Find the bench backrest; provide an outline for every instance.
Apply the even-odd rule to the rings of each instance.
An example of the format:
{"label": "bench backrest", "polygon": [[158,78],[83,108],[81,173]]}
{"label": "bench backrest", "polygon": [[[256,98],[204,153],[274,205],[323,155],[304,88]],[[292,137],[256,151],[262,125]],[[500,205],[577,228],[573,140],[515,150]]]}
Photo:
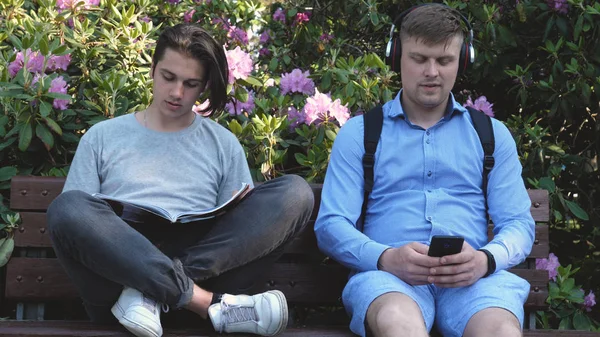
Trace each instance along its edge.
{"label": "bench backrest", "polygon": [[[53,254],[51,243],[46,227],[46,218],[45,211],[50,202],[61,192],[65,178],[17,176],[12,179],[11,188],[11,208],[21,213],[22,223],[15,236],[16,251],[6,267],[5,297],[10,300],[28,302],[43,302],[53,300],[72,300],[78,298],[77,292]],[[286,253],[274,267],[266,283],[256,290],[278,289],[283,291],[290,302],[304,304],[340,305],[339,299],[348,275],[347,269],[325,257],[317,248],[313,227],[320,203],[321,185],[312,185],[315,196],[315,207],[309,224],[304,232],[288,246]],[[526,304],[527,311],[538,310],[546,307],[548,272],[544,270],[535,270],[535,258],[548,258],[549,251],[548,232],[549,207],[547,191],[541,190],[530,190],[529,194],[532,202],[531,211],[536,223],[536,239],[533,249],[526,262],[510,270],[528,280],[531,285],[531,291]],[[490,227],[489,236],[493,235]]]}

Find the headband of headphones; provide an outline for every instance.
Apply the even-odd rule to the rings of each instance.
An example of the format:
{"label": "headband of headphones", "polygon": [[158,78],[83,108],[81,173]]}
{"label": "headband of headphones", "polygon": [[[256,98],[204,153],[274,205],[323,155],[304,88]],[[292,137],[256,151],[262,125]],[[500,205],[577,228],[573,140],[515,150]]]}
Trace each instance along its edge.
{"label": "headband of headphones", "polygon": [[[411,7],[400,13],[394,20],[390,29],[389,38],[386,48],[385,55],[387,64],[390,65],[393,71],[399,71],[399,55],[395,54],[400,52],[400,43],[394,39],[394,33],[396,26],[401,27],[402,22],[405,17],[414,10],[423,6],[443,6],[451,8],[443,4],[422,4]],[[461,50],[459,69],[459,73],[465,72],[469,64],[473,64],[475,61],[475,51],[473,45],[473,39],[474,35],[472,27],[470,23],[465,16],[464,16],[459,12],[453,9],[453,10],[461,19],[465,24],[468,30],[468,35]]]}

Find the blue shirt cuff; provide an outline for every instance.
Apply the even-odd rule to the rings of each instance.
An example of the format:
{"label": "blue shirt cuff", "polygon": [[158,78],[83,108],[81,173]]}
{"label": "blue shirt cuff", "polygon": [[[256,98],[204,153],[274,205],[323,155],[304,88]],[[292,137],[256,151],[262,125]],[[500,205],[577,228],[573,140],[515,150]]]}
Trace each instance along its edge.
{"label": "blue shirt cuff", "polygon": [[494,243],[489,243],[481,249],[487,249],[494,257],[496,264],[496,270],[494,271],[504,270],[508,269],[508,261],[509,259],[507,249],[502,245]]}
{"label": "blue shirt cuff", "polygon": [[381,244],[374,241],[370,241],[364,245],[364,248],[361,254],[361,271],[377,270],[377,263],[380,257],[385,250],[392,247],[387,245]]}

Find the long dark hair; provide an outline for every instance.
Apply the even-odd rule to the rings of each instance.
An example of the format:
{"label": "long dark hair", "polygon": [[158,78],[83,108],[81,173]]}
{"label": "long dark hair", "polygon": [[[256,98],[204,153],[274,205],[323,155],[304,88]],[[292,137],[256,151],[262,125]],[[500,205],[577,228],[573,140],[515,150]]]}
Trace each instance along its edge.
{"label": "long dark hair", "polygon": [[214,111],[224,109],[228,96],[226,90],[228,82],[228,67],[227,60],[223,46],[219,43],[207,32],[202,28],[195,24],[179,24],[172,27],[166,28],[159,36],[153,56],[153,64],[155,65],[163,58],[165,51],[169,48],[184,54],[200,61],[207,71],[209,96],[210,103],[202,112]]}

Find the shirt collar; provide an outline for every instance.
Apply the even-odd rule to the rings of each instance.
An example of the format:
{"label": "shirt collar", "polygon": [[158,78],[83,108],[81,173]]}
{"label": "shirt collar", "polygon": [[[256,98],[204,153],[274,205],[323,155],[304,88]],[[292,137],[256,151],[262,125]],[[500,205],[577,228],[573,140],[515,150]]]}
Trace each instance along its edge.
{"label": "shirt collar", "polygon": [[[444,115],[443,119],[449,119],[457,113],[462,113],[466,112],[466,108],[465,108],[460,104],[456,101],[452,93],[450,93],[448,103]],[[400,90],[396,96],[391,102],[391,107],[388,111],[388,117],[396,117],[407,118],[401,104],[400,100],[403,89]]]}

